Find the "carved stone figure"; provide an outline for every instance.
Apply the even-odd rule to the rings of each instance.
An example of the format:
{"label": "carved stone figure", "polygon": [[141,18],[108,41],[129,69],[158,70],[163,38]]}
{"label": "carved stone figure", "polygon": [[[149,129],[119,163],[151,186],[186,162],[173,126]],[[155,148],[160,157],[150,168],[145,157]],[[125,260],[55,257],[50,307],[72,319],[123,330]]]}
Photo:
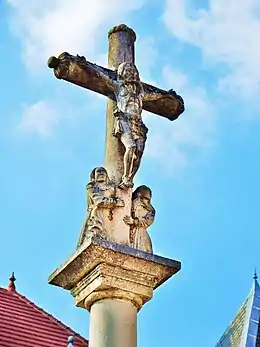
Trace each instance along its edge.
{"label": "carved stone figure", "polygon": [[139,249],[139,250],[152,253],[153,252],[151,239],[146,229],[153,223],[155,215],[155,210],[151,203],[152,192],[148,187],[143,185],[139,187],[133,192],[132,197],[132,209],[131,216],[124,216],[124,222],[130,226],[130,245],[134,248]]}
{"label": "carved stone figure", "polygon": [[[108,68],[98,65],[87,60],[84,56],[74,55],[65,52],[56,57],[50,57],[47,64],[53,71],[55,76],[70,83],[103,95],[108,98],[106,116],[106,136],[104,165],[110,178],[115,183],[116,188],[110,182],[96,183],[91,182],[88,188],[89,199],[88,216],[83,227],[79,243],[87,236],[94,234],[100,235],[110,241],[129,246],[129,225],[123,220],[124,216],[131,216],[132,194],[133,179],[139,167],[145,148],[148,130],[142,120],[141,114],[143,110],[172,121],[177,119],[184,111],[184,102],[181,96],[171,89],[167,91],[141,81],[135,63],[134,44],[136,36],[133,30],[124,25],[119,25],[110,30],[109,37]],[[118,208],[114,200],[114,196],[120,197],[124,202],[124,207]],[[152,213],[149,213],[146,221],[148,225],[144,229],[152,222]],[[105,196],[107,200],[105,202],[100,198]],[[120,187],[117,191],[113,193],[113,189]],[[136,231],[136,235],[143,234]],[[133,230],[137,228],[133,225]]]}
{"label": "carved stone figure", "polygon": [[[118,66],[116,80],[111,79],[103,70],[96,66],[99,75],[110,87],[113,91],[116,102],[116,106],[113,113],[115,117],[113,135],[119,139],[125,147],[125,151],[123,159],[124,163],[124,172],[119,187],[123,189],[133,187],[133,178],[140,165],[146,142],[148,129],[143,122],[141,116],[144,99],[151,100],[151,95],[144,92],[143,85],[140,80],[139,73],[134,63],[124,62]],[[161,98],[161,95],[157,94],[154,98]]]}
{"label": "carved stone figure", "polygon": [[133,187],[133,178],[139,167],[144,150],[148,129],[143,122],[141,117],[144,95],[144,90],[139,77],[139,72],[133,63],[123,63],[119,65],[117,72],[118,76],[115,92],[116,102],[116,107],[114,111],[115,119],[114,135],[122,142],[125,148],[124,161],[124,171],[121,184],[118,187],[124,188]]}
{"label": "carved stone figure", "polygon": [[110,181],[106,170],[102,167],[98,167],[93,169],[90,175],[90,182],[87,186],[87,217],[83,225],[81,233],[78,242],[77,247],[81,246],[85,239],[95,236],[106,239],[109,239],[109,223],[113,218],[113,210],[117,207],[124,207],[124,201],[116,196],[116,188],[114,183]]}

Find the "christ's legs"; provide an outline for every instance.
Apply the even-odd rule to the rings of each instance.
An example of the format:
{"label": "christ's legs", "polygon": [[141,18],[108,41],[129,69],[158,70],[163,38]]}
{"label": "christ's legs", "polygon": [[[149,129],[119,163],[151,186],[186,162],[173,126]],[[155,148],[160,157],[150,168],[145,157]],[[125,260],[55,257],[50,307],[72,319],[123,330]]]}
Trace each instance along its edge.
{"label": "christ's legs", "polygon": [[124,161],[124,171],[122,179],[122,183],[120,185],[122,188],[127,187],[131,187],[133,186],[132,179],[133,175],[132,174],[134,161],[135,159],[136,144],[134,140],[131,135],[132,134],[126,133],[121,134],[121,139],[120,139],[123,144],[125,148]]}
{"label": "christ's legs", "polygon": [[138,139],[134,142],[136,143],[135,157],[133,162],[133,166],[131,178],[133,180],[134,177],[139,168],[141,161],[145,146],[145,139],[141,138],[142,139]]}

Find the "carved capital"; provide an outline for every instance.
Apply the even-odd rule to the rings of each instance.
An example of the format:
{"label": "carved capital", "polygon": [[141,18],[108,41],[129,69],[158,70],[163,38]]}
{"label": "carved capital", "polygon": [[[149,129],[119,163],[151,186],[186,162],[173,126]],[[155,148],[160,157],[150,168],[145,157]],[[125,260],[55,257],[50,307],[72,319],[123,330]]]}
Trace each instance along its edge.
{"label": "carved capital", "polygon": [[141,308],[144,303],[151,299],[152,295],[152,289],[154,285],[154,278],[148,274],[139,273],[136,271],[132,271],[116,266],[109,264],[99,264],[96,268],[91,271],[86,277],[81,280],[71,292],[75,299],[76,306],[82,307],[90,310],[91,306],[97,301],[108,298],[122,299],[130,301],[136,306],[138,310]]}
{"label": "carved capital", "polygon": [[153,290],[159,286],[170,277],[179,271],[181,266],[179,262],[144,252],[125,246],[120,245],[96,238],[92,238],[89,242],[84,244],[59,268],[49,277],[49,283],[63,288],[69,290],[75,299],[75,304],[89,310],[94,302],[107,298],[115,298],[131,301],[139,310],[145,302],[152,298]]}

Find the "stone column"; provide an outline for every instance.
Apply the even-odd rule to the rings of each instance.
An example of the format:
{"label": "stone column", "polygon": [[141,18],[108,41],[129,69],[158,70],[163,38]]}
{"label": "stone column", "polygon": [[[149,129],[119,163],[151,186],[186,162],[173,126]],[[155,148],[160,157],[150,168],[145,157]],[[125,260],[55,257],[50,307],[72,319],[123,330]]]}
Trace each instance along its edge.
{"label": "stone column", "polygon": [[118,299],[106,299],[97,301],[91,306],[90,313],[90,328],[89,335],[90,347],[104,347],[111,346],[115,347],[119,346],[128,347],[137,347],[137,308],[131,301]]}
{"label": "stone column", "polygon": [[89,347],[137,347],[137,312],[141,309],[144,304],[152,298],[154,289],[158,287],[170,277],[179,271],[181,266],[180,262],[137,250],[129,247],[113,243],[96,238],[93,238],[85,243],[59,268],[50,275],[49,279],[49,283],[63,288],[69,290],[75,299],[76,306],[87,309],[90,313],[90,322]]}

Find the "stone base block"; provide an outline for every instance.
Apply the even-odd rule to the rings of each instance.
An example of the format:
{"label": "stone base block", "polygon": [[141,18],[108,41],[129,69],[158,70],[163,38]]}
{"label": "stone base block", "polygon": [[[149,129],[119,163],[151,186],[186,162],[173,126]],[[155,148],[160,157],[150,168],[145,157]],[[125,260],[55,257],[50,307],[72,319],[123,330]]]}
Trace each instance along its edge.
{"label": "stone base block", "polygon": [[139,310],[143,304],[152,298],[153,290],[159,286],[174,274],[180,270],[181,266],[180,262],[137,250],[126,246],[110,242],[97,238],[93,238],[85,243],[61,266],[52,273],[49,277],[49,283],[63,288],[69,290],[74,297],[76,305],[90,310],[93,303],[99,300],[110,298],[122,299],[131,301]]}

